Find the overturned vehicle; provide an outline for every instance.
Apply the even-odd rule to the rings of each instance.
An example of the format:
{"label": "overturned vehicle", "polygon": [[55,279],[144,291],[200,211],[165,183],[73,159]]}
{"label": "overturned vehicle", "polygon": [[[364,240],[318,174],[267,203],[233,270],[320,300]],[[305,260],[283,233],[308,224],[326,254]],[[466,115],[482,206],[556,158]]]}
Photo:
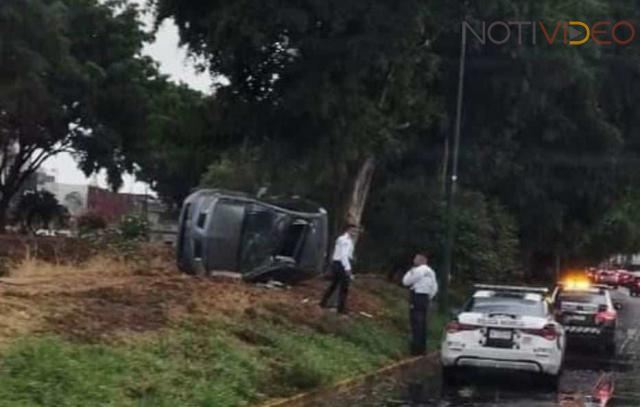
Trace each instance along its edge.
{"label": "overturned vehicle", "polygon": [[326,210],[312,203],[299,199],[257,199],[245,194],[204,188],[193,193],[185,200],[181,211],[177,244],[177,259],[179,268],[186,273],[209,275],[220,273],[230,273],[249,281],[263,281],[272,279],[282,281],[294,281],[309,278],[323,272],[327,251],[328,225]]}

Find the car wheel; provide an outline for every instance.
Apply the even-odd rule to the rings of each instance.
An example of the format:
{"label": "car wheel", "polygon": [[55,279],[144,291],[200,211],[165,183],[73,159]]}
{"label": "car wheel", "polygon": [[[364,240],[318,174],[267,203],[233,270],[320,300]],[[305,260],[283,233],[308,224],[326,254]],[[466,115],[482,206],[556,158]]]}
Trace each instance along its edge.
{"label": "car wheel", "polygon": [[616,345],[615,340],[612,334],[612,336],[606,339],[604,344],[603,346],[603,350],[604,354],[608,357],[614,357],[616,353]]}
{"label": "car wheel", "polygon": [[555,375],[547,374],[542,374],[541,378],[541,382],[545,389],[554,392],[558,391],[559,387],[560,378],[560,374]]}
{"label": "car wheel", "polygon": [[443,384],[446,385],[455,385],[458,381],[459,378],[458,371],[455,367],[449,366],[443,366],[442,369],[442,376]]}

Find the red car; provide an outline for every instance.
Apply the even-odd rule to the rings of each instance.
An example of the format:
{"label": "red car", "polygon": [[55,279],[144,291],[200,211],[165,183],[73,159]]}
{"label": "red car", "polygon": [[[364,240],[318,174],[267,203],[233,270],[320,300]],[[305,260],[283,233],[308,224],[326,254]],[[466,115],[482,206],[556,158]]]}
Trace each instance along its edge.
{"label": "red car", "polygon": [[616,289],[620,284],[620,278],[619,274],[617,270],[599,270],[596,275],[596,282],[599,284],[603,284],[607,285],[612,286]]}
{"label": "red car", "polygon": [[632,282],[634,278],[633,274],[628,271],[623,269],[618,269],[620,270],[617,270],[618,275],[619,285],[626,287],[630,287],[629,286]]}
{"label": "red car", "polygon": [[634,276],[631,281],[628,285],[629,292],[631,296],[640,296],[640,276]]}

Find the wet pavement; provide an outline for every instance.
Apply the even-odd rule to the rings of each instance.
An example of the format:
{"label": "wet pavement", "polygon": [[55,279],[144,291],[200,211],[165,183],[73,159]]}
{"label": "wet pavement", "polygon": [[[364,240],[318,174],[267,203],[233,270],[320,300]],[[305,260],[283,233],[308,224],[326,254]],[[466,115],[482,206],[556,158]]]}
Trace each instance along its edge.
{"label": "wet pavement", "polygon": [[640,407],[640,309],[640,298],[630,297],[624,288],[612,293],[613,300],[622,303],[623,308],[619,313],[616,357],[606,358],[595,348],[570,344],[558,391],[551,391],[541,385],[535,377],[526,374],[482,372],[466,375],[462,381],[454,386],[443,386],[438,360],[426,360],[406,371],[365,384],[347,394],[336,395],[314,403],[314,407],[345,407],[360,406],[364,407],[393,406],[403,407],[434,406],[442,407],[495,406],[549,407],[554,406],[598,406],[602,404],[589,404],[587,397],[592,395],[598,382],[606,384],[614,383],[613,399],[605,405],[615,407]]}

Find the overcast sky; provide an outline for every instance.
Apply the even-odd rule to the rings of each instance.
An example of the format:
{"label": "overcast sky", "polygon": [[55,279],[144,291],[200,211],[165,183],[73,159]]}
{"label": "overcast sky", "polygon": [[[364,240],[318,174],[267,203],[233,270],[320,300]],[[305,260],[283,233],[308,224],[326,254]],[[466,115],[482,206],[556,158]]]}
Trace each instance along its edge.
{"label": "overcast sky", "polygon": [[[173,22],[165,21],[157,34],[155,42],[145,47],[144,53],[151,56],[160,63],[160,70],[176,81],[184,82],[193,88],[209,94],[211,86],[211,79],[209,75],[196,72],[193,63],[188,59],[186,51],[178,47],[179,38],[176,26]],[[91,180],[87,179],[77,167],[76,163],[70,154],[64,153],[51,158],[44,163],[43,170],[56,177],[57,182],[72,184],[85,184],[95,181],[99,186],[107,187],[106,178],[103,173]],[[133,176],[125,176],[125,182],[121,192],[129,192],[144,193],[147,187],[144,183],[136,182]],[[145,0],[131,0],[141,4]],[[150,21],[151,17],[147,16],[146,20]]]}

